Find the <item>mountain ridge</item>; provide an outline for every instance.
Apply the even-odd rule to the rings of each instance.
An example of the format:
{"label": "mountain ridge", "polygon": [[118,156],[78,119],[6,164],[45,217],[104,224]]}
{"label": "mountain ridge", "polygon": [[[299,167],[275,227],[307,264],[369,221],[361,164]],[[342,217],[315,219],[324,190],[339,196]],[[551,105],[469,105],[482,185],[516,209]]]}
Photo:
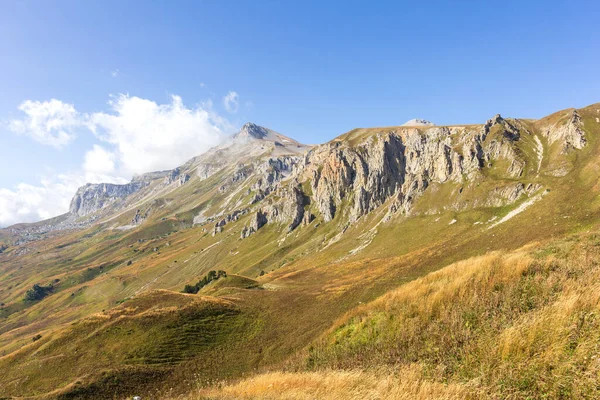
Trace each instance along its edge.
{"label": "mountain ridge", "polygon": [[[480,125],[359,128],[297,154],[294,142],[290,149],[251,135],[229,141],[175,169],[146,176],[149,183],[120,199],[102,198],[98,210],[72,220],[68,229],[40,233],[0,230],[0,304],[0,368],[7,373],[0,382],[10,396],[28,396],[43,393],[92,399],[100,393],[125,397],[140,393],[146,395],[176,385],[181,395],[193,387],[195,380],[228,380],[303,360],[309,365],[310,348],[330,350],[318,340],[331,330],[338,331],[345,315],[410,282],[453,263],[495,251],[509,251],[581,232],[592,238],[600,226],[599,203],[600,103],[585,108],[563,110],[538,120],[505,118],[497,115]],[[211,271],[226,271],[227,276],[201,288],[197,296],[180,292],[209,276]],[[34,285],[48,289],[40,300],[23,301]],[[548,245],[552,254],[562,254],[561,245]],[[393,312],[376,308],[383,318],[393,318]],[[66,216],[42,223],[59,226]],[[321,359],[335,367],[333,354]],[[365,340],[376,342],[366,328]],[[111,387],[114,378],[123,384]]]}

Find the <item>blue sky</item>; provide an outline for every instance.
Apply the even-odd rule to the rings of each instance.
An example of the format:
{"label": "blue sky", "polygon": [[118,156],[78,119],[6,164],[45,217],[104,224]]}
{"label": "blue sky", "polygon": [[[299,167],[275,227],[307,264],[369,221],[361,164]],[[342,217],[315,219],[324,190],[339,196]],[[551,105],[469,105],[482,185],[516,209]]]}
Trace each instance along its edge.
{"label": "blue sky", "polygon": [[[143,167],[176,166],[186,154],[181,146],[201,152],[219,138],[250,120],[306,143],[321,143],[355,127],[397,125],[417,116],[439,124],[480,123],[498,112],[508,116],[537,118],[563,108],[580,107],[600,101],[600,3],[595,1],[491,1],[387,2],[345,1],[341,2],[295,1],[56,1],[0,1],[0,226],[22,220],[31,221],[64,211],[75,187],[84,180],[124,180]],[[57,135],[59,130],[42,132],[47,125],[37,124],[19,107],[29,100],[32,112],[41,112],[52,98],[61,106],[56,118],[72,117],[77,121],[64,126],[69,139],[61,145],[40,143],[40,134]],[[158,127],[146,139],[156,143],[135,154],[131,148],[144,144],[145,132],[127,126]],[[161,160],[154,162],[163,140],[172,137]],[[196,129],[202,137],[187,147],[188,134]],[[226,108],[224,98],[229,94],[232,100]],[[66,113],[68,104],[75,109],[74,114]]]}

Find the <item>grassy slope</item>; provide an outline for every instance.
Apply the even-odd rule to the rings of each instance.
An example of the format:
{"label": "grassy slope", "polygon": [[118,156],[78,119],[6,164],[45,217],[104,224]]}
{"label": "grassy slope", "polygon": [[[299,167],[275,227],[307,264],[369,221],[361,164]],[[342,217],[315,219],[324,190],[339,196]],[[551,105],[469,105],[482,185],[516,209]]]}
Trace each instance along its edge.
{"label": "grassy slope", "polygon": [[342,319],[325,337],[310,349],[305,364],[310,368],[330,367],[345,368],[387,365],[397,367],[419,363],[425,377],[439,382],[469,383],[484,394],[521,398],[536,398],[543,393],[550,398],[597,398],[600,394],[599,380],[600,364],[597,352],[600,345],[598,283],[600,279],[598,234],[579,235],[510,253],[493,253],[458,263],[403,286],[368,305],[356,309]]}
{"label": "grassy slope", "polygon": [[[110,310],[81,320],[69,327],[46,335],[3,360],[3,389],[10,393],[42,394],[39,388],[52,387],[58,390],[54,393],[69,398],[126,395],[130,386],[137,386],[137,391],[145,394],[157,389],[156,376],[167,377],[172,370],[172,366],[181,364],[192,358],[202,357],[213,361],[220,352],[234,350],[241,355],[246,353],[242,347],[256,334],[259,321],[232,302],[211,297],[194,296],[164,291],[152,291]],[[196,372],[208,377],[221,376],[218,363],[205,362]],[[118,379],[120,375],[130,373],[136,381],[121,387],[111,384],[111,380]],[[120,383],[127,380],[120,378]]]}
{"label": "grassy slope", "polygon": [[304,356],[287,368],[299,372],[271,373],[256,377],[219,389],[205,389],[189,393],[188,399],[271,398],[352,398],[356,394],[387,398],[598,398],[600,394],[600,319],[600,297],[598,287],[600,280],[600,233],[588,233],[528,246],[512,252],[496,252],[459,262],[404,285],[370,303],[357,307],[339,320],[304,352]]}
{"label": "grassy slope", "polygon": [[[550,191],[540,202],[517,217],[493,229],[474,224],[509,212],[507,208],[477,209],[459,213],[441,210],[438,215],[419,215],[407,219],[400,216],[387,223],[377,224],[386,212],[383,207],[349,228],[341,240],[333,242],[344,223],[341,211],[332,223],[318,225],[319,220],[282,238],[280,226],[268,225],[248,239],[239,240],[239,232],[248,218],[226,225],[224,232],[213,237],[204,227],[188,228],[189,215],[181,220],[164,210],[139,230],[86,232],[87,238],[73,234],[38,243],[36,251],[0,268],[0,299],[9,304],[19,304],[25,290],[33,284],[61,280],[55,293],[36,304],[30,304],[0,321],[0,351],[9,354],[24,346],[22,350],[0,359],[0,368],[31,368],[31,377],[49,370],[42,360],[52,356],[55,371],[75,364],[84,371],[98,371],[106,367],[108,377],[121,376],[121,390],[126,390],[128,382],[161,382],[154,374],[165,374],[178,391],[187,390],[189,382],[208,379],[239,376],[261,368],[282,365],[331,326],[331,322],[361,303],[368,302],[398,286],[458,260],[499,249],[514,249],[534,239],[540,240],[592,228],[599,220],[596,182],[600,172],[594,155],[600,151],[595,135],[589,134],[589,146],[570,160],[575,169],[566,180],[542,175],[538,178]],[[77,359],[64,356],[61,336],[79,338],[82,348],[97,349],[106,343],[72,333],[70,323],[88,315],[110,309],[124,300],[123,307],[150,289],[182,290],[184,284],[195,282],[210,269],[221,269],[257,280],[263,289],[248,289],[241,281],[227,287],[208,286],[206,294],[223,296],[243,311],[237,319],[254,321],[256,332],[241,339],[245,346],[245,364],[238,366],[240,357],[227,350],[207,357],[204,351],[196,357],[181,357],[176,363],[164,362],[148,367],[143,361],[141,371],[132,370],[131,378],[121,369],[129,364],[122,358],[106,361],[101,358]],[[26,395],[74,385],[82,373],[68,368],[66,373],[33,381],[26,385],[11,389],[12,394]],[[111,383],[91,374],[83,383],[84,387],[109,390]],[[131,338],[158,352],[160,343],[137,331]],[[596,126],[592,115],[582,112],[588,126]],[[210,192],[196,201],[205,204],[214,193]],[[101,266],[106,269],[97,275],[86,272]],[[39,333],[43,339],[31,345],[31,337]],[[36,350],[43,345],[49,346],[48,354]],[[115,348],[114,353],[122,357],[125,348]],[[0,377],[0,384],[10,384],[13,380]],[[210,360],[220,360],[218,372]],[[366,244],[355,256],[349,252]],[[259,278],[260,270],[268,273]]]}

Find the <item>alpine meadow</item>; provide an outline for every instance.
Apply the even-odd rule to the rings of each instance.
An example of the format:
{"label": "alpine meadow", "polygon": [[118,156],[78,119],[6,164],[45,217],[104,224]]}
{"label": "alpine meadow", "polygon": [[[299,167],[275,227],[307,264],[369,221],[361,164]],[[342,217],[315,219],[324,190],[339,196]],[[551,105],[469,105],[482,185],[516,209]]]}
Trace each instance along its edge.
{"label": "alpine meadow", "polygon": [[[343,2],[184,2],[79,3],[60,0],[53,6],[39,2],[6,2],[0,9],[0,51],[7,56],[0,71],[0,399],[330,400],[397,399],[600,399],[600,104],[597,79],[598,51],[600,7],[592,3],[575,5],[553,0],[543,5],[428,5]],[[171,103],[161,104],[149,99],[166,95]]]}

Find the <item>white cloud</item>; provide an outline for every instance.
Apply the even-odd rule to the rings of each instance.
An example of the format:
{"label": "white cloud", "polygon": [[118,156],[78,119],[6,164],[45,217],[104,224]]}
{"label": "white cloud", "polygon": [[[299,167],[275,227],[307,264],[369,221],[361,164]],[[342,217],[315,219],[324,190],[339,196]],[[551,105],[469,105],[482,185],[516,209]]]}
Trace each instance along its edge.
{"label": "white cloud", "polygon": [[120,73],[119,69],[116,69],[111,71],[111,77],[116,78]]}
{"label": "white cloud", "polygon": [[101,146],[94,144],[93,149],[87,152],[85,156],[83,167],[84,171],[89,173],[110,174],[115,172],[115,155]]}
{"label": "white cloud", "polygon": [[33,185],[22,183],[17,185],[14,190],[0,188],[0,228],[17,223],[39,221],[63,214],[68,211],[70,202],[77,189],[87,183],[99,183],[103,182],[116,183],[126,183],[127,179],[93,172],[61,174],[42,177],[38,185]]}
{"label": "white cloud", "polygon": [[223,130],[229,127],[228,122],[212,112],[210,103],[205,103],[193,108],[187,108],[179,96],[173,96],[169,104],[158,104],[154,101],[126,95],[118,95],[110,103],[112,113],[95,113],[90,116],[89,124],[99,139],[113,146],[118,162],[120,174],[127,176],[156,170],[171,169],[200,154],[219,143],[224,137]]}
{"label": "white cloud", "polygon": [[82,115],[78,113],[73,105],[54,99],[42,102],[28,100],[19,105],[19,110],[26,114],[22,119],[15,119],[9,122],[8,128],[15,133],[29,136],[38,142],[43,144],[52,146],[59,149],[65,146],[75,138],[75,130],[82,125]]}
{"label": "white cloud", "polygon": [[32,222],[49,218],[65,212],[68,208],[70,199],[77,188],[77,184],[71,184],[74,182],[62,180],[60,178],[55,182],[44,180],[37,186],[21,183],[14,190],[4,189],[0,189],[0,226],[7,226],[15,223],[24,222]]}
{"label": "white cloud", "polygon": [[13,131],[30,136],[36,140],[57,147],[62,147],[72,139],[71,132],[75,129],[90,129],[102,145],[96,144],[84,154],[81,169],[67,174],[49,174],[52,178],[43,177],[38,185],[20,184],[13,189],[0,189],[0,227],[20,222],[31,222],[49,218],[67,212],[71,198],[79,187],[87,183],[98,183],[102,182],[125,183],[131,179],[132,175],[158,170],[171,169],[204,152],[222,141],[232,128],[228,121],[214,112],[210,100],[193,107],[186,107],[179,96],[172,96],[171,101],[165,104],[158,104],[153,101],[129,95],[117,95],[110,100],[110,111],[87,114],[78,113],[74,106],[54,99],[47,102],[26,101],[19,108],[28,115],[25,119],[11,121],[9,125]]}
{"label": "white cloud", "polygon": [[229,91],[226,96],[223,97],[223,103],[226,110],[230,113],[235,113],[238,111],[239,105],[239,96],[237,92],[233,91]]}
{"label": "white cloud", "polygon": [[206,86],[207,85],[203,82],[202,82],[198,85],[202,88],[205,88]]}

